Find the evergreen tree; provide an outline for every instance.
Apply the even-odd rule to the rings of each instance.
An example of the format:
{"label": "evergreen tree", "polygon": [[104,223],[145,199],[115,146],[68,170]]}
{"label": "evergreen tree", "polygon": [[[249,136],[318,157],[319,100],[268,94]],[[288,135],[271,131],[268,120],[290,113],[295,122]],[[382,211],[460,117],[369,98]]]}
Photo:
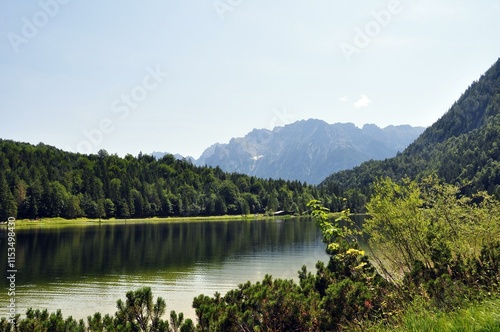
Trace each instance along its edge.
{"label": "evergreen tree", "polygon": [[10,190],[4,174],[3,172],[0,172],[0,221],[4,222],[7,221],[9,217],[17,217],[17,205],[13,195]]}
{"label": "evergreen tree", "polygon": [[317,193],[314,187],[303,184],[297,181],[265,180],[240,174],[230,174],[223,172],[220,168],[198,167],[184,160],[177,160],[171,156],[166,156],[158,160],[142,154],[137,157],[127,155],[124,159],[101,150],[97,155],[84,155],[65,152],[42,144],[36,146],[0,139],[0,162],[3,166],[4,180],[8,185],[4,189],[4,197],[10,203],[12,196],[20,218],[30,219],[61,216],[67,218],[86,216],[90,218],[114,217],[123,218],[141,218],[157,216],[235,215],[265,212],[264,207],[269,211],[297,209],[304,211],[304,199],[313,197]]}

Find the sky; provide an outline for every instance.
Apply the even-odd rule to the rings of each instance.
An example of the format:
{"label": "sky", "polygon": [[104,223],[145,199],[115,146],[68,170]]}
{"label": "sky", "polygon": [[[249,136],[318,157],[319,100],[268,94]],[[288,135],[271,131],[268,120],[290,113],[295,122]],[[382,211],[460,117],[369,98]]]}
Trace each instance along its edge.
{"label": "sky", "polygon": [[330,123],[351,122],[360,127],[364,124],[430,126],[446,112],[472,82],[478,79],[500,56],[500,1],[496,0],[370,0],[359,1],[339,0],[186,0],[113,1],[42,0],[38,1],[0,1],[0,138],[36,144],[40,142],[73,152],[94,153],[102,149],[121,156],[160,151],[199,157],[203,150],[216,142],[227,143],[232,137],[241,137],[255,128],[271,128],[314,117]]}

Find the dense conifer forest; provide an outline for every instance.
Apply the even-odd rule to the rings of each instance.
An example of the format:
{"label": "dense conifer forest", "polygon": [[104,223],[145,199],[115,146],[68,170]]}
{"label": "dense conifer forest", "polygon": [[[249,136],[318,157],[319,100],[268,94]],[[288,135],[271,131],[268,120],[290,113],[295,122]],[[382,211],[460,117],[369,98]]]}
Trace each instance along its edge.
{"label": "dense conifer forest", "polygon": [[85,155],[66,152],[43,144],[34,145],[6,140],[0,140],[0,218],[5,221],[8,217],[27,218],[32,219],[50,217],[76,218],[80,217],[97,218],[135,218],[183,216],[242,215],[261,213],[270,213],[282,210],[292,213],[302,213],[308,201],[317,195],[315,187],[297,181],[267,180],[240,174],[223,172],[220,168],[198,167],[185,160],[177,160],[171,155],[167,155],[157,161],[153,156],[140,154],[137,158],[130,155],[121,158],[101,150],[97,155]]}

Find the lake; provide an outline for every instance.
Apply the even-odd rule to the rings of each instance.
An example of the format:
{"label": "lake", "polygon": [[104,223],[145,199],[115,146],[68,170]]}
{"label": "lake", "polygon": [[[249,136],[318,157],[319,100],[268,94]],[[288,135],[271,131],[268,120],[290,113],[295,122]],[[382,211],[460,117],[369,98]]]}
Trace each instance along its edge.
{"label": "lake", "polygon": [[[276,278],[292,278],[297,280],[298,271],[304,264],[312,271],[318,260],[326,261],[325,246],[321,241],[321,233],[312,220],[300,218],[287,219],[220,221],[193,221],[162,223],[145,221],[141,222],[69,227],[16,229],[16,301],[19,313],[24,314],[27,308],[47,309],[51,312],[61,309],[64,317],[84,318],[96,312],[115,314],[117,299],[124,299],[127,291],[146,286],[151,287],[155,297],[162,296],[167,304],[167,313],[173,310],[184,313],[186,317],[195,318],[194,310],[191,306],[193,298],[200,294],[212,295],[217,291],[223,294],[246,281],[260,281],[267,273]],[[0,263],[7,271],[7,230],[2,226],[0,233]],[[9,298],[7,293],[8,283],[4,278],[4,290],[0,295],[1,308],[0,315],[6,317]]]}

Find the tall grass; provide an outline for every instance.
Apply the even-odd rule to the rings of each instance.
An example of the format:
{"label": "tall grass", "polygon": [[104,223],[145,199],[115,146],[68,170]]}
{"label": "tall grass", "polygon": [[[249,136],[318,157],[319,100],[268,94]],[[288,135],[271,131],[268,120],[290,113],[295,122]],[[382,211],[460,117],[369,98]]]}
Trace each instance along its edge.
{"label": "tall grass", "polygon": [[441,312],[426,308],[420,303],[416,302],[412,303],[402,314],[398,323],[386,324],[378,324],[372,325],[368,322],[369,327],[363,324],[356,327],[352,326],[349,330],[358,331],[364,331],[383,332],[388,331],[405,332],[409,331],[414,332],[500,332],[500,297],[493,299],[487,299],[482,302],[473,304],[468,304],[467,307],[451,312]]}
{"label": "tall grass", "polygon": [[402,331],[450,331],[477,332],[482,331],[487,332],[500,331],[500,300],[495,301],[489,300],[480,304],[472,305],[468,307],[451,313],[429,312],[413,312],[411,311],[405,314],[403,320],[403,327]]}

